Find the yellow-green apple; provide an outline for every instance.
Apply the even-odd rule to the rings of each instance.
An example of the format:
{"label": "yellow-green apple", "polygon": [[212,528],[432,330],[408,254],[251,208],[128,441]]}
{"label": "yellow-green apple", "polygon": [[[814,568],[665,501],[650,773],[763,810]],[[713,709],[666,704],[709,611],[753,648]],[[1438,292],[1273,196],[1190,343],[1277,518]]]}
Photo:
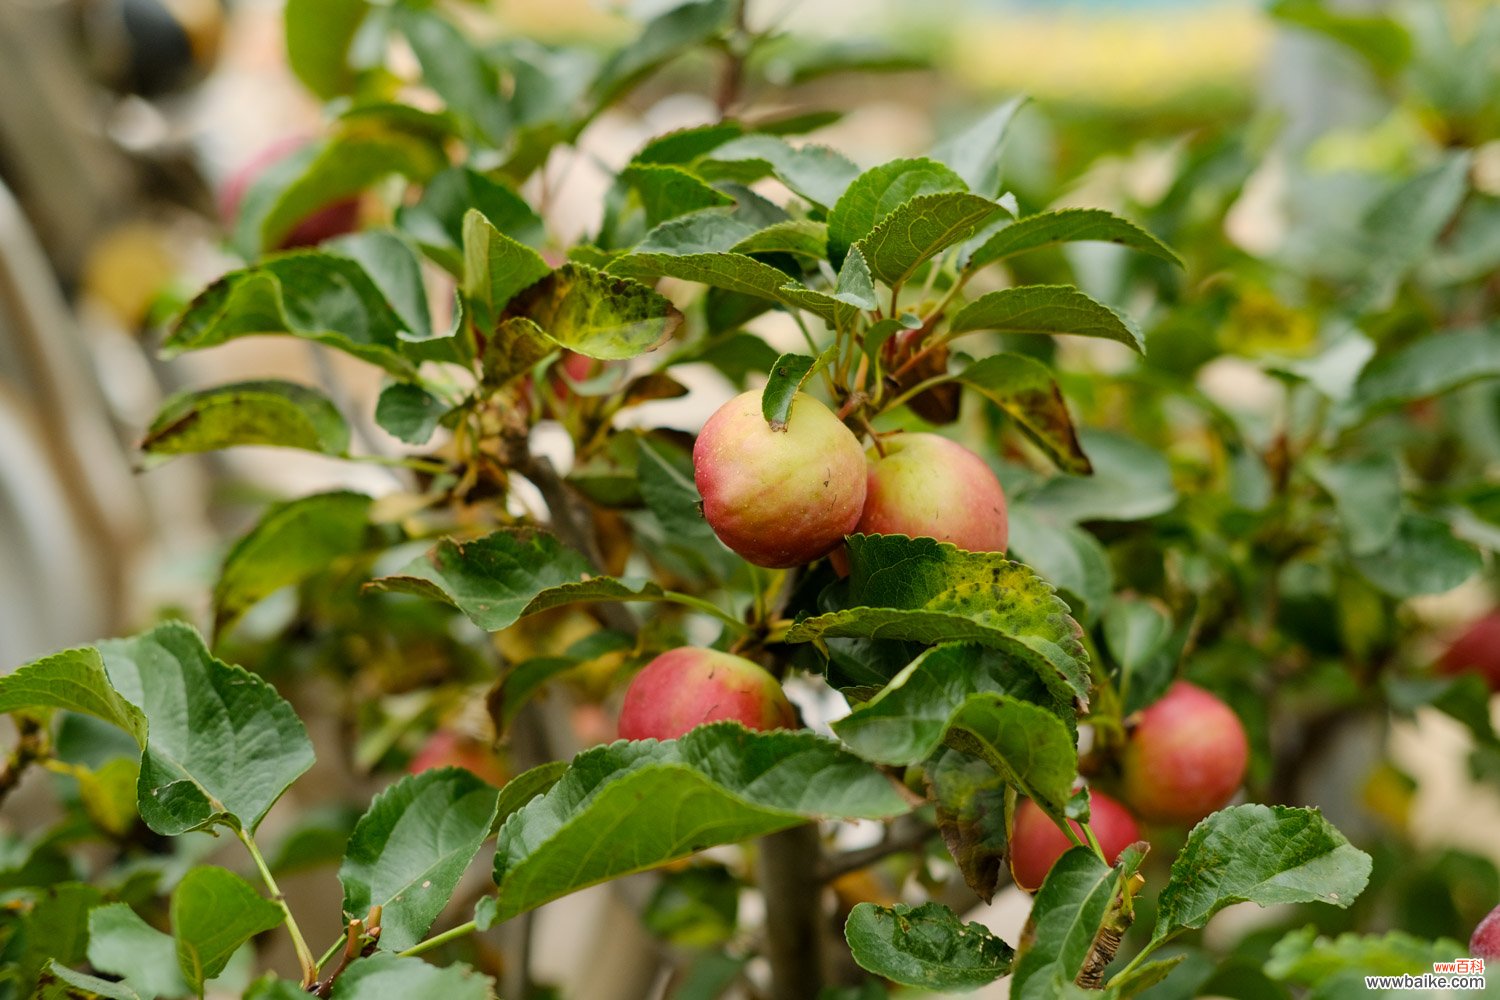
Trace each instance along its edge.
{"label": "yellow-green apple", "polygon": [[733,719],[756,731],[796,727],[795,715],[776,678],[752,661],[727,653],[695,647],[681,647],[660,654],[634,677],[627,689],[619,720],[619,735],[625,739],[675,739],[701,724]]}
{"label": "yellow-green apple", "polygon": [[[1013,879],[1019,887],[1029,892],[1037,890],[1056,861],[1074,844],[1048,815],[1030,799],[1023,799],[1016,809],[1010,843],[1010,862]],[[1090,827],[1111,865],[1126,847],[1142,839],[1137,821],[1122,804],[1099,791],[1090,789]],[[1068,820],[1081,841],[1088,843],[1078,822]]]}
{"label": "yellow-green apple", "polygon": [[983,459],[967,448],[940,435],[928,433],[905,433],[882,439],[883,456],[873,449],[869,454],[868,482],[864,507],[857,526],[858,532],[933,537],[970,551],[1005,551],[1009,535],[1005,495],[997,478]]}
{"label": "yellow-green apple", "polygon": [[702,496],[704,517],[724,544],[753,564],[775,569],[805,564],[830,552],[854,529],[864,505],[866,490],[865,456],[857,438],[824,404],[800,392],[793,399],[786,427],[774,430],[763,416],[760,391],[750,391],[733,398],[712,415],[697,438],[693,453],[695,482]]}
{"label": "yellow-green apple", "polygon": [[1163,697],[1143,711],[1137,724],[1131,729],[1122,759],[1124,796],[1139,817],[1154,822],[1192,824],[1227,804],[1242,784],[1248,764],[1248,741],[1241,720],[1226,703],[1202,688],[1184,681],[1176,681]]}

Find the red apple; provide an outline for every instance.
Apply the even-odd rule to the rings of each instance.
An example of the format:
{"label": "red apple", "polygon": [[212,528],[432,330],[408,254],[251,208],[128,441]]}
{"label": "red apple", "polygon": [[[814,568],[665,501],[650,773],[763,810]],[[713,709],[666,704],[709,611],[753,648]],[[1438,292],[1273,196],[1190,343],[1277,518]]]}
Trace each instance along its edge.
{"label": "red apple", "polygon": [[619,721],[619,735],[625,739],[674,739],[700,725],[714,721],[735,720],[756,731],[796,727],[796,717],[777,680],[757,664],[735,655],[702,648],[682,647],[660,654],[634,677],[627,689]]}
{"label": "red apple", "polygon": [[1500,959],[1500,906],[1496,906],[1476,927],[1469,942],[1469,951],[1471,956],[1490,960]]}
{"label": "red apple", "polygon": [[1248,764],[1248,741],[1242,723],[1230,707],[1214,695],[1190,683],[1177,680],[1162,698],[1145,710],[1131,732],[1123,756],[1124,796],[1138,815],[1151,822],[1192,824],[1227,804],[1242,784]]}
{"label": "red apple", "polygon": [[[1024,799],[1016,809],[1010,845],[1010,860],[1012,875],[1017,885],[1029,893],[1037,890],[1054,864],[1073,844],[1052,819],[1030,799]],[[1096,790],[1090,790],[1090,826],[1108,860],[1113,863],[1125,848],[1142,839],[1138,824],[1128,810],[1117,801]],[[1081,840],[1088,843],[1078,822],[1069,820]]]}
{"label": "red apple", "polygon": [[1500,691],[1500,611],[1492,611],[1470,625],[1449,647],[1438,661],[1437,668],[1440,673],[1451,676],[1466,673],[1479,674],[1493,691]]}
{"label": "red apple", "polygon": [[1008,524],[1005,498],[999,481],[984,460],[964,446],[932,433],[906,433],[883,439],[884,457],[871,450],[865,504],[856,529],[861,532],[937,538],[966,550],[1003,552],[1007,546]]}
{"label": "red apple", "polygon": [[800,392],[793,400],[786,428],[773,431],[762,414],[760,391],[750,391],[733,398],[712,415],[698,437],[693,453],[695,480],[702,497],[705,518],[724,544],[750,562],[764,567],[783,568],[805,564],[830,552],[857,524],[866,496],[865,458],[858,439],[824,404]]}
{"label": "red apple", "polygon": [[447,729],[440,729],[433,732],[423,746],[408,764],[408,773],[417,774],[433,768],[453,766],[463,768],[482,780],[497,787],[503,785],[508,779],[504,766],[489,746],[479,739]]}
{"label": "red apple", "polygon": [[[282,238],[276,249],[314,246],[324,241],[353,232],[359,227],[360,200],[353,196],[337,200],[315,210],[304,217]],[[267,169],[285,159],[306,145],[308,139],[294,136],[285,138],[262,150],[235,171],[226,182],[220,194],[220,209],[226,223],[232,225],[250,188]]]}

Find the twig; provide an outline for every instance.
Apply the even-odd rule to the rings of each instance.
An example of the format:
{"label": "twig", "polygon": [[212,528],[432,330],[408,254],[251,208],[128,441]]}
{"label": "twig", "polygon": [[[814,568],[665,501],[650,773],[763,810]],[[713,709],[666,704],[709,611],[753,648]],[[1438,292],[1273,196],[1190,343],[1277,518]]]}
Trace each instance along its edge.
{"label": "twig", "polygon": [[379,906],[372,913],[372,927],[367,940],[361,946],[361,938],[365,936],[363,919],[355,918],[350,920],[344,939],[343,954],[339,964],[332,974],[317,985],[314,995],[325,998],[330,995],[338,978],[342,974],[352,961],[359,957],[368,957],[377,947],[381,929],[379,925]]}
{"label": "twig", "polygon": [[825,858],[820,870],[821,878],[824,882],[833,881],[847,874],[870,867],[894,855],[920,850],[936,832],[930,825],[916,821],[909,823],[898,823],[889,828],[881,841],[868,847],[849,851]]}
{"label": "twig", "polygon": [[746,28],[746,14],[747,0],[738,0],[734,5],[733,19],[727,42],[725,61],[716,96],[716,104],[721,119],[726,118],[730,109],[739,101],[744,82],[744,73],[748,38]]}
{"label": "twig", "polygon": [[22,716],[17,719],[19,739],[0,772],[0,804],[19,783],[24,773],[30,765],[46,756],[43,728],[36,720]]}

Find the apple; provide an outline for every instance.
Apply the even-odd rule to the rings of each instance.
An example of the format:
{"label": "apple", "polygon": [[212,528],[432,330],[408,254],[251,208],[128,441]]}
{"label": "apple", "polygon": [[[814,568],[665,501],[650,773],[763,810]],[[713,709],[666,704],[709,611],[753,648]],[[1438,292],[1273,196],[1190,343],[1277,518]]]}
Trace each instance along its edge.
{"label": "apple", "polygon": [[697,438],[693,453],[695,482],[702,496],[705,518],[723,543],[751,563],[768,568],[785,568],[803,564],[830,553],[856,526],[867,495],[864,451],[855,435],[822,403],[800,392],[794,397],[785,429],[773,430],[763,416],[760,391],[752,390],[733,398],[712,415]]}
{"label": "apple", "polygon": [[[280,241],[276,249],[286,249],[315,246],[327,240],[354,232],[358,229],[360,214],[359,197],[351,196],[336,200],[309,213],[295,224]],[[222,189],[220,197],[220,210],[225,223],[232,226],[251,187],[266,170],[290,156],[306,145],[308,140],[302,137],[294,136],[284,138],[262,150],[232,173]]]}
{"label": "apple", "polygon": [[1492,960],[1500,959],[1500,906],[1496,906],[1476,927],[1469,942],[1470,956]]}
{"label": "apple", "polygon": [[409,774],[417,774],[430,769],[449,766],[463,768],[482,780],[497,787],[509,780],[502,762],[487,744],[477,738],[448,729],[440,729],[433,732],[408,765]]}
{"label": "apple", "polygon": [[[1013,879],[1019,887],[1029,892],[1037,891],[1054,864],[1073,844],[1052,819],[1030,799],[1020,801],[1015,813],[1010,844],[1010,862]],[[1112,864],[1125,848],[1142,839],[1137,821],[1122,804],[1099,791],[1090,789],[1090,826],[1107,859]],[[1087,842],[1079,822],[1069,820],[1081,840]]]}
{"label": "apple", "polygon": [[1437,662],[1437,671],[1449,676],[1474,672],[1484,679],[1492,691],[1500,691],[1500,611],[1492,611],[1471,624],[1448,648]]}
{"label": "apple", "polygon": [[1004,552],[1008,537],[1006,501],[1000,483],[984,460],[967,448],[940,435],[928,433],[904,433],[881,440],[885,455],[870,451],[865,504],[857,526],[858,532],[932,537],[970,551]]}
{"label": "apple", "polygon": [[796,717],[777,680],[757,664],[739,656],[702,648],[680,647],[658,655],[633,678],[626,691],[619,721],[619,735],[625,739],[674,739],[700,725],[714,721],[735,720],[756,731],[796,727]]}
{"label": "apple", "polygon": [[1126,800],[1141,818],[1154,822],[1192,824],[1227,804],[1243,782],[1248,762],[1248,741],[1242,723],[1230,707],[1208,691],[1184,681],[1176,681],[1162,698],[1144,710],[1130,733],[1123,756],[1123,784]]}

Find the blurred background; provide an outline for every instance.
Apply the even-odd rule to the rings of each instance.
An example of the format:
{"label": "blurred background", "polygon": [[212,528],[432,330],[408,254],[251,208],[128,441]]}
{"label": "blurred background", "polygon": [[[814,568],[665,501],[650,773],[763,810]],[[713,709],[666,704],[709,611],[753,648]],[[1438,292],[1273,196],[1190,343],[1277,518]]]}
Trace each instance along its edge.
{"label": "blurred background", "polygon": [[[1025,211],[1068,204],[1107,207],[1139,220],[1189,259],[1189,288],[1148,326],[1151,367],[1191,385],[1252,442],[1270,443],[1286,392],[1275,366],[1313,358],[1332,339],[1324,306],[1352,286],[1387,303],[1372,326],[1394,337],[1433,318],[1374,282],[1385,259],[1357,223],[1392,188],[1455,147],[1474,149],[1471,199],[1448,227],[1442,252],[1410,233],[1424,259],[1405,263],[1423,289],[1478,288],[1456,300],[1443,322],[1491,321],[1500,257],[1500,37],[1493,4],[1205,0],[922,0],[755,0],[747,20],[786,33],[754,64],[745,104],[762,112],[840,111],[811,136],[865,165],[929,150],[935,139],[1020,92],[1030,96],[1009,140],[1003,176]],[[255,448],[146,468],[134,448],[165,396],[188,385],[265,376],[320,382],[349,415],[371,410],[379,374],[293,338],[253,338],[165,363],[156,353],[167,319],[203,285],[238,262],[225,221],[252,176],[325,128],[328,110],[289,69],[279,0],[0,0],[0,664],[8,668],[49,651],[134,629],[171,609],[202,622],[223,552],[271,500],[345,486],[379,496],[402,488],[394,471],[296,452]],[[1423,709],[1391,730],[1388,748],[1401,773],[1368,791],[1371,818],[1333,817],[1341,826],[1388,822],[1426,854],[1408,904],[1434,883],[1490,895],[1500,854],[1500,794],[1471,776],[1469,733],[1449,716]],[[688,53],[601,115],[530,184],[549,183],[548,242],[561,249],[596,226],[612,174],[651,135],[717,118],[709,56]],[[487,37],[609,50],[674,0],[502,0],[450,7]],[[1446,398],[1442,415],[1409,414],[1426,436],[1392,439],[1416,461],[1459,461],[1491,483],[1500,457],[1500,410],[1491,387]],[[616,897],[601,889],[546,909],[537,975],[564,985],[563,996],[608,997],[609,954],[580,969],[570,943],[584,928],[608,926]],[[1458,589],[1408,605],[1421,656],[1494,603],[1483,573]],[[1118,247],[1070,247],[1066,263],[1091,295],[1129,308],[1131,289]],[[1070,354],[1069,398],[1097,425],[1127,404],[1084,375],[1120,364],[1107,345]],[[1362,782],[1384,736],[1362,729],[1311,780],[1336,789]],[[973,913],[1012,940],[1026,911],[1026,898],[1013,889]],[[695,430],[715,401],[694,396],[692,405],[661,404],[638,419]],[[323,763],[325,784],[379,787],[368,771],[381,752],[363,745],[351,772]],[[310,870],[299,890],[337,911],[327,870]],[[1232,913],[1213,932],[1230,941],[1261,917]],[[1500,533],[1480,512],[1467,528],[1487,548]],[[1442,912],[1433,933],[1457,934],[1468,912]],[[1170,470],[1182,492],[1192,492],[1192,457]],[[389,448],[372,425],[355,429],[371,452]],[[335,209],[353,217],[380,210],[366,197]],[[335,728],[314,735],[322,744],[347,738]]]}

